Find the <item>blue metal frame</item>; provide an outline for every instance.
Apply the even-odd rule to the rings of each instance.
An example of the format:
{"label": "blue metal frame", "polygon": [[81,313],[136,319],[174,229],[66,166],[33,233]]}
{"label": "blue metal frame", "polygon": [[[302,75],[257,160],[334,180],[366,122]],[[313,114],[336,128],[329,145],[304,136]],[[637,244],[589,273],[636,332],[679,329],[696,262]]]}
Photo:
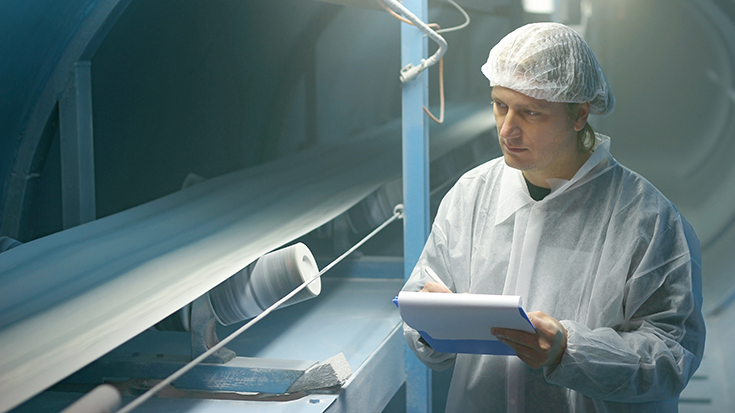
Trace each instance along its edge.
{"label": "blue metal frame", "polygon": [[[309,368],[317,362],[313,361],[289,360],[239,357],[226,364],[202,363],[194,367],[189,373],[174,381],[173,386],[179,389],[206,391],[245,392],[260,392],[268,394],[285,394],[292,384]],[[178,355],[142,353],[127,354],[113,353],[96,361],[64,380],[67,386],[99,384],[109,377],[148,380],[163,380],[192,360],[186,355]]]}
{"label": "blue metal frame", "polygon": [[[422,251],[429,233],[429,187],[428,120],[422,108],[428,105],[428,74],[425,70],[415,79],[404,84],[403,91],[402,107],[404,202],[404,268],[405,278],[408,278]],[[431,412],[431,371],[417,359],[410,349],[406,348],[405,362],[407,378],[406,383],[406,393],[407,413]],[[407,24],[401,24],[401,41],[402,67],[410,63],[417,65],[428,54],[428,41],[420,30]],[[423,21],[427,21],[427,0],[404,0],[402,4]]]}

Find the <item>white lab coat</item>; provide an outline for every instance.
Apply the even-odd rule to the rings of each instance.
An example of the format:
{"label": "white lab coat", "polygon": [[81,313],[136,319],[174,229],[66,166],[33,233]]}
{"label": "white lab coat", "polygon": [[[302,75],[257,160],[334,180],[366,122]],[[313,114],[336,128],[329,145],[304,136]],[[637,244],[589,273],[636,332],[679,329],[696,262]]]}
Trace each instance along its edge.
{"label": "white lab coat", "polygon": [[570,181],[554,180],[551,193],[542,201],[532,201],[520,171],[507,166],[501,157],[467,172],[443,199],[424,250],[404,290],[418,292],[429,279],[420,269],[429,265],[454,292],[521,295],[526,311],[542,311],[559,320],[568,332],[567,348],[560,364],[535,371],[515,357],[438,353],[420,341],[418,333],[405,325],[404,330],[409,345],[425,364],[439,370],[455,365],[447,406],[447,412],[529,411],[572,412],[605,411],[663,412],[677,410],[678,395],[699,365],[704,348],[705,328],[701,313],[701,261],[698,241],[691,227],[668,200],[645,179],[621,165],[609,154],[609,138],[598,134],[595,152]]}

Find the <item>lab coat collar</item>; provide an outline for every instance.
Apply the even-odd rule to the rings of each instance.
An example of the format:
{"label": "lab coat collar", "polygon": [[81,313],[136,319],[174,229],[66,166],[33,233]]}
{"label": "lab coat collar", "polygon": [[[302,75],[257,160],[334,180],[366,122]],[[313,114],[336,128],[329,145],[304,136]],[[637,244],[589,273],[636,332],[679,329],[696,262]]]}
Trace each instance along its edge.
{"label": "lab coat collar", "polygon": [[504,163],[503,167],[499,200],[500,204],[496,214],[495,225],[502,223],[520,209],[533,201],[529,194],[528,189],[521,171],[511,167]]}
{"label": "lab coat collar", "polygon": [[571,180],[557,179],[551,179],[547,180],[551,188],[551,193],[543,200],[546,201],[552,199],[567,191],[571,188],[595,178],[601,173],[609,169],[615,162],[609,152],[610,142],[610,138],[604,135],[596,134],[595,139],[594,152],[581,168],[576,173]]}
{"label": "lab coat collar", "polygon": [[[571,180],[557,179],[547,180],[551,187],[551,193],[540,202],[545,202],[558,196],[571,188],[595,178],[609,169],[614,165],[615,161],[609,153],[610,138],[600,134],[596,134],[594,152],[578,171]],[[525,205],[535,202],[530,196],[528,189],[521,171],[504,164],[502,174],[500,194],[500,201],[495,220],[495,225],[502,223]]]}

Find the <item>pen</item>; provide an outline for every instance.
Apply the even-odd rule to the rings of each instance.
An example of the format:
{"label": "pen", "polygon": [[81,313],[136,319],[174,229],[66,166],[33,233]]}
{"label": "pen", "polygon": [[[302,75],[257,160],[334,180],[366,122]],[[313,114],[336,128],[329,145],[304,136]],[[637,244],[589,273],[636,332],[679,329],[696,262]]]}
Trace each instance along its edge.
{"label": "pen", "polygon": [[449,289],[446,285],[433,270],[429,267],[424,267],[425,272],[430,276],[434,282],[438,283],[444,287],[448,289]]}

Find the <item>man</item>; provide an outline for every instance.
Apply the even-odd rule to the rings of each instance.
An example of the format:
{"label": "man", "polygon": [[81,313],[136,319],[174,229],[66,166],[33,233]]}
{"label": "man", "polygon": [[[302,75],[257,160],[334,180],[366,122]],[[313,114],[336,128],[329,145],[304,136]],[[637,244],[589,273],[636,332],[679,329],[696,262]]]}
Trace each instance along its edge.
{"label": "man", "polygon": [[[644,412],[677,411],[678,396],[700,363],[704,346],[705,329],[701,313],[701,261],[698,241],[690,225],[661,193],[642,177],[616,162],[609,152],[610,138],[593,132],[587,121],[589,113],[606,114],[612,110],[614,99],[607,80],[587,44],[577,33],[562,24],[542,23],[524,26],[509,34],[494,47],[482,71],[490,81],[499,141],[504,155],[466,173],[443,199],[421,258],[403,290],[414,291],[520,295],[537,332],[533,334],[498,328],[491,332],[515,350],[518,357],[436,353],[411,327],[403,327],[409,345],[427,366],[439,370],[455,366],[447,404],[447,412],[486,412],[490,411],[549,412],[627,411]],[[450,289],[430,281],[422,269],[430,266]]]}

